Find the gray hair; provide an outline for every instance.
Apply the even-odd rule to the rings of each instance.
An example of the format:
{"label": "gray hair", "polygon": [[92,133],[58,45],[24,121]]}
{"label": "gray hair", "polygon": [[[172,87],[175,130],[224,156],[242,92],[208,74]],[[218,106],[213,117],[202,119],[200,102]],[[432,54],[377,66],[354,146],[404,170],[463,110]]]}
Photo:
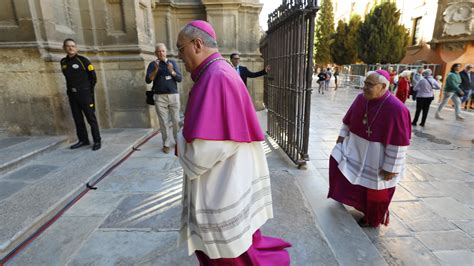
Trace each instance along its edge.
{"label": "gray hair", "polygon": [[385,89],[388,89],[390,84],[390,81],[386,79],[383,75],[380,74],[375,71],[369,71],[368,73],[367,71],[366,77],[367,77],[373,74],[376,74],[378,81],[380,84],[384,84],[386,85]]}
{"label": "gray hair", "polygon": [[426,69],[422,72],[422,76],[427,77],[432,75],[432,70],[430,69]]}
{"label": "gray hair", "polygon": [[213,48],[217,48],[217,43],[215,39],[213,38],[207,33],[198,28],[191,25],[186,25],[181,31],[181,33],[185,36],[190,39],[194,39],[199,38],[203,41],[203,45],[206,47]]}
{"label": "gray hair", "polygon": [[162,48],[164,48],[166,52],[167,50],[167,48],[165,44],[163,43],[157,43],[155,47],[155,51],[156,50],[161,47]]}

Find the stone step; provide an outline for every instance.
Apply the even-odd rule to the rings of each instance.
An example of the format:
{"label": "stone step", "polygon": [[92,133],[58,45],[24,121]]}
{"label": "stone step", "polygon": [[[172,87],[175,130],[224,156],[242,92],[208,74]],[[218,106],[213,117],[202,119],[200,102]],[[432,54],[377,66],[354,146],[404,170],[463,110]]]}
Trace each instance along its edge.
{"label": "stone step", "polygon": [[14,137],[2,136],[0,139],[0,175],[1,175],[14,170],[20,167],[30,160],[35,158],[56,148],[67,141],[67,137],[63,136],[32,137]]}
{"label": "stone step", "polygon": [[[328,181],[314,165],[311,161],[307,161],[306,170],[297,170],[297,181],[305,198],[309,204],[315,218],[316,226],[320,229],[334,254],[339,265],[378,265],[376,266],[388,265],[384,258],[372,242],[346,208],[341,204],[331,199],[326,198],[329,186]],[[289,157],[279,148],[281,156],[285,158],[288,163],[292,163]]]}
{"label": "stone step", "polygon": [[91,151],[91,147],[85,147],[75,150],[71,150],[65,145],[48,153],[30,160],[22,167],[0,176],[0,258],[7,254],[50,219],[69,202],[83,191],[85,184],[96,180],[115,163],[122,159],[134,146],[153,133],[152,129],[113,129],[109,130],[102,130],[103,145],[100,151]]}

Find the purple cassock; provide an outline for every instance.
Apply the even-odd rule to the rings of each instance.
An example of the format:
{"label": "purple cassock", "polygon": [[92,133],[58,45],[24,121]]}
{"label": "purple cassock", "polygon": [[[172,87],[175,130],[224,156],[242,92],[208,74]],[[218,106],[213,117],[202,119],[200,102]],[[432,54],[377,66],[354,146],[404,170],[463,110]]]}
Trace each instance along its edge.
{"label": "purple cassock", "polygon": [[[410,114],[407,108],[394,96],[388,90],[381,97],[368,101],[362,93],[357,96],[343,119],[343,128],[340,134],[344,138],[344,143],[336,145],[331,155],[329,172],[330,182],[328,197],[355,208],[365,214],[365,223],[375,227],[382,224],[388,225],[389,220],[388,208],[395,190],[396,185],[404,173],[405,167],[405,155],[411,139],[411,129]],[[391,180],[387,181],[382,179],[380,172],[382,169],[389,172],[398,174]],[[388,73],[378,73],[381,75],[389,79]]]}

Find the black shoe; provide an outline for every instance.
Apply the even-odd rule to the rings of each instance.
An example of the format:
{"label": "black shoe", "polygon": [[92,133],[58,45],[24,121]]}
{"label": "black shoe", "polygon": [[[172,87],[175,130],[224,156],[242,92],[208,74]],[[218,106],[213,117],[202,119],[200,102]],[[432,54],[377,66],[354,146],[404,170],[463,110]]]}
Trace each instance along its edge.
{"label": "black shoe", "polygon": [[420,123],[419,126],[424,127],[425,125]]}
{"label": "black shoe", "polygon": [[90,143],[88,142],[84,142],[80,141],[75,144],[71,146],[70,145],[70,149],[76,149],[81,147],[90,145]]}
{"label": "black shoe", "polygon": [[99,142],[95,143],[94,142],[92,149],[94,151],[99,150],[101,147],[101,143]]}
{"label": "black shoe", "polygon": [[413,121],[412,126],[416,126],[416,123],[414,122]]}

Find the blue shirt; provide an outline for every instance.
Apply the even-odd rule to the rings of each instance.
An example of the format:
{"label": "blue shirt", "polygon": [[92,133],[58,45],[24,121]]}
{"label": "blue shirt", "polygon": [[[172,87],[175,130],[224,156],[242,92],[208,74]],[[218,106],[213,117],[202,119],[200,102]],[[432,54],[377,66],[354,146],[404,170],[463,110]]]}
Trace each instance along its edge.
{"label": "blue shirt", "polygon": [[[153,81],[152,91],[156,94],[178,94],[177,83],[182,81],[182,75],[177,64],[174,60],[170,60],[168,59],[166,64],[164,61],[159,61],[159,69]],[[151,83],[152,81],[150,78],[150,76],[156,66],[156,61],[154,61],[149,64],[146,72],[146,76],[145,80],[147,84]],[[171,63],[176,73],[175,77],[171,74],[168,69],[167,63]]]}

